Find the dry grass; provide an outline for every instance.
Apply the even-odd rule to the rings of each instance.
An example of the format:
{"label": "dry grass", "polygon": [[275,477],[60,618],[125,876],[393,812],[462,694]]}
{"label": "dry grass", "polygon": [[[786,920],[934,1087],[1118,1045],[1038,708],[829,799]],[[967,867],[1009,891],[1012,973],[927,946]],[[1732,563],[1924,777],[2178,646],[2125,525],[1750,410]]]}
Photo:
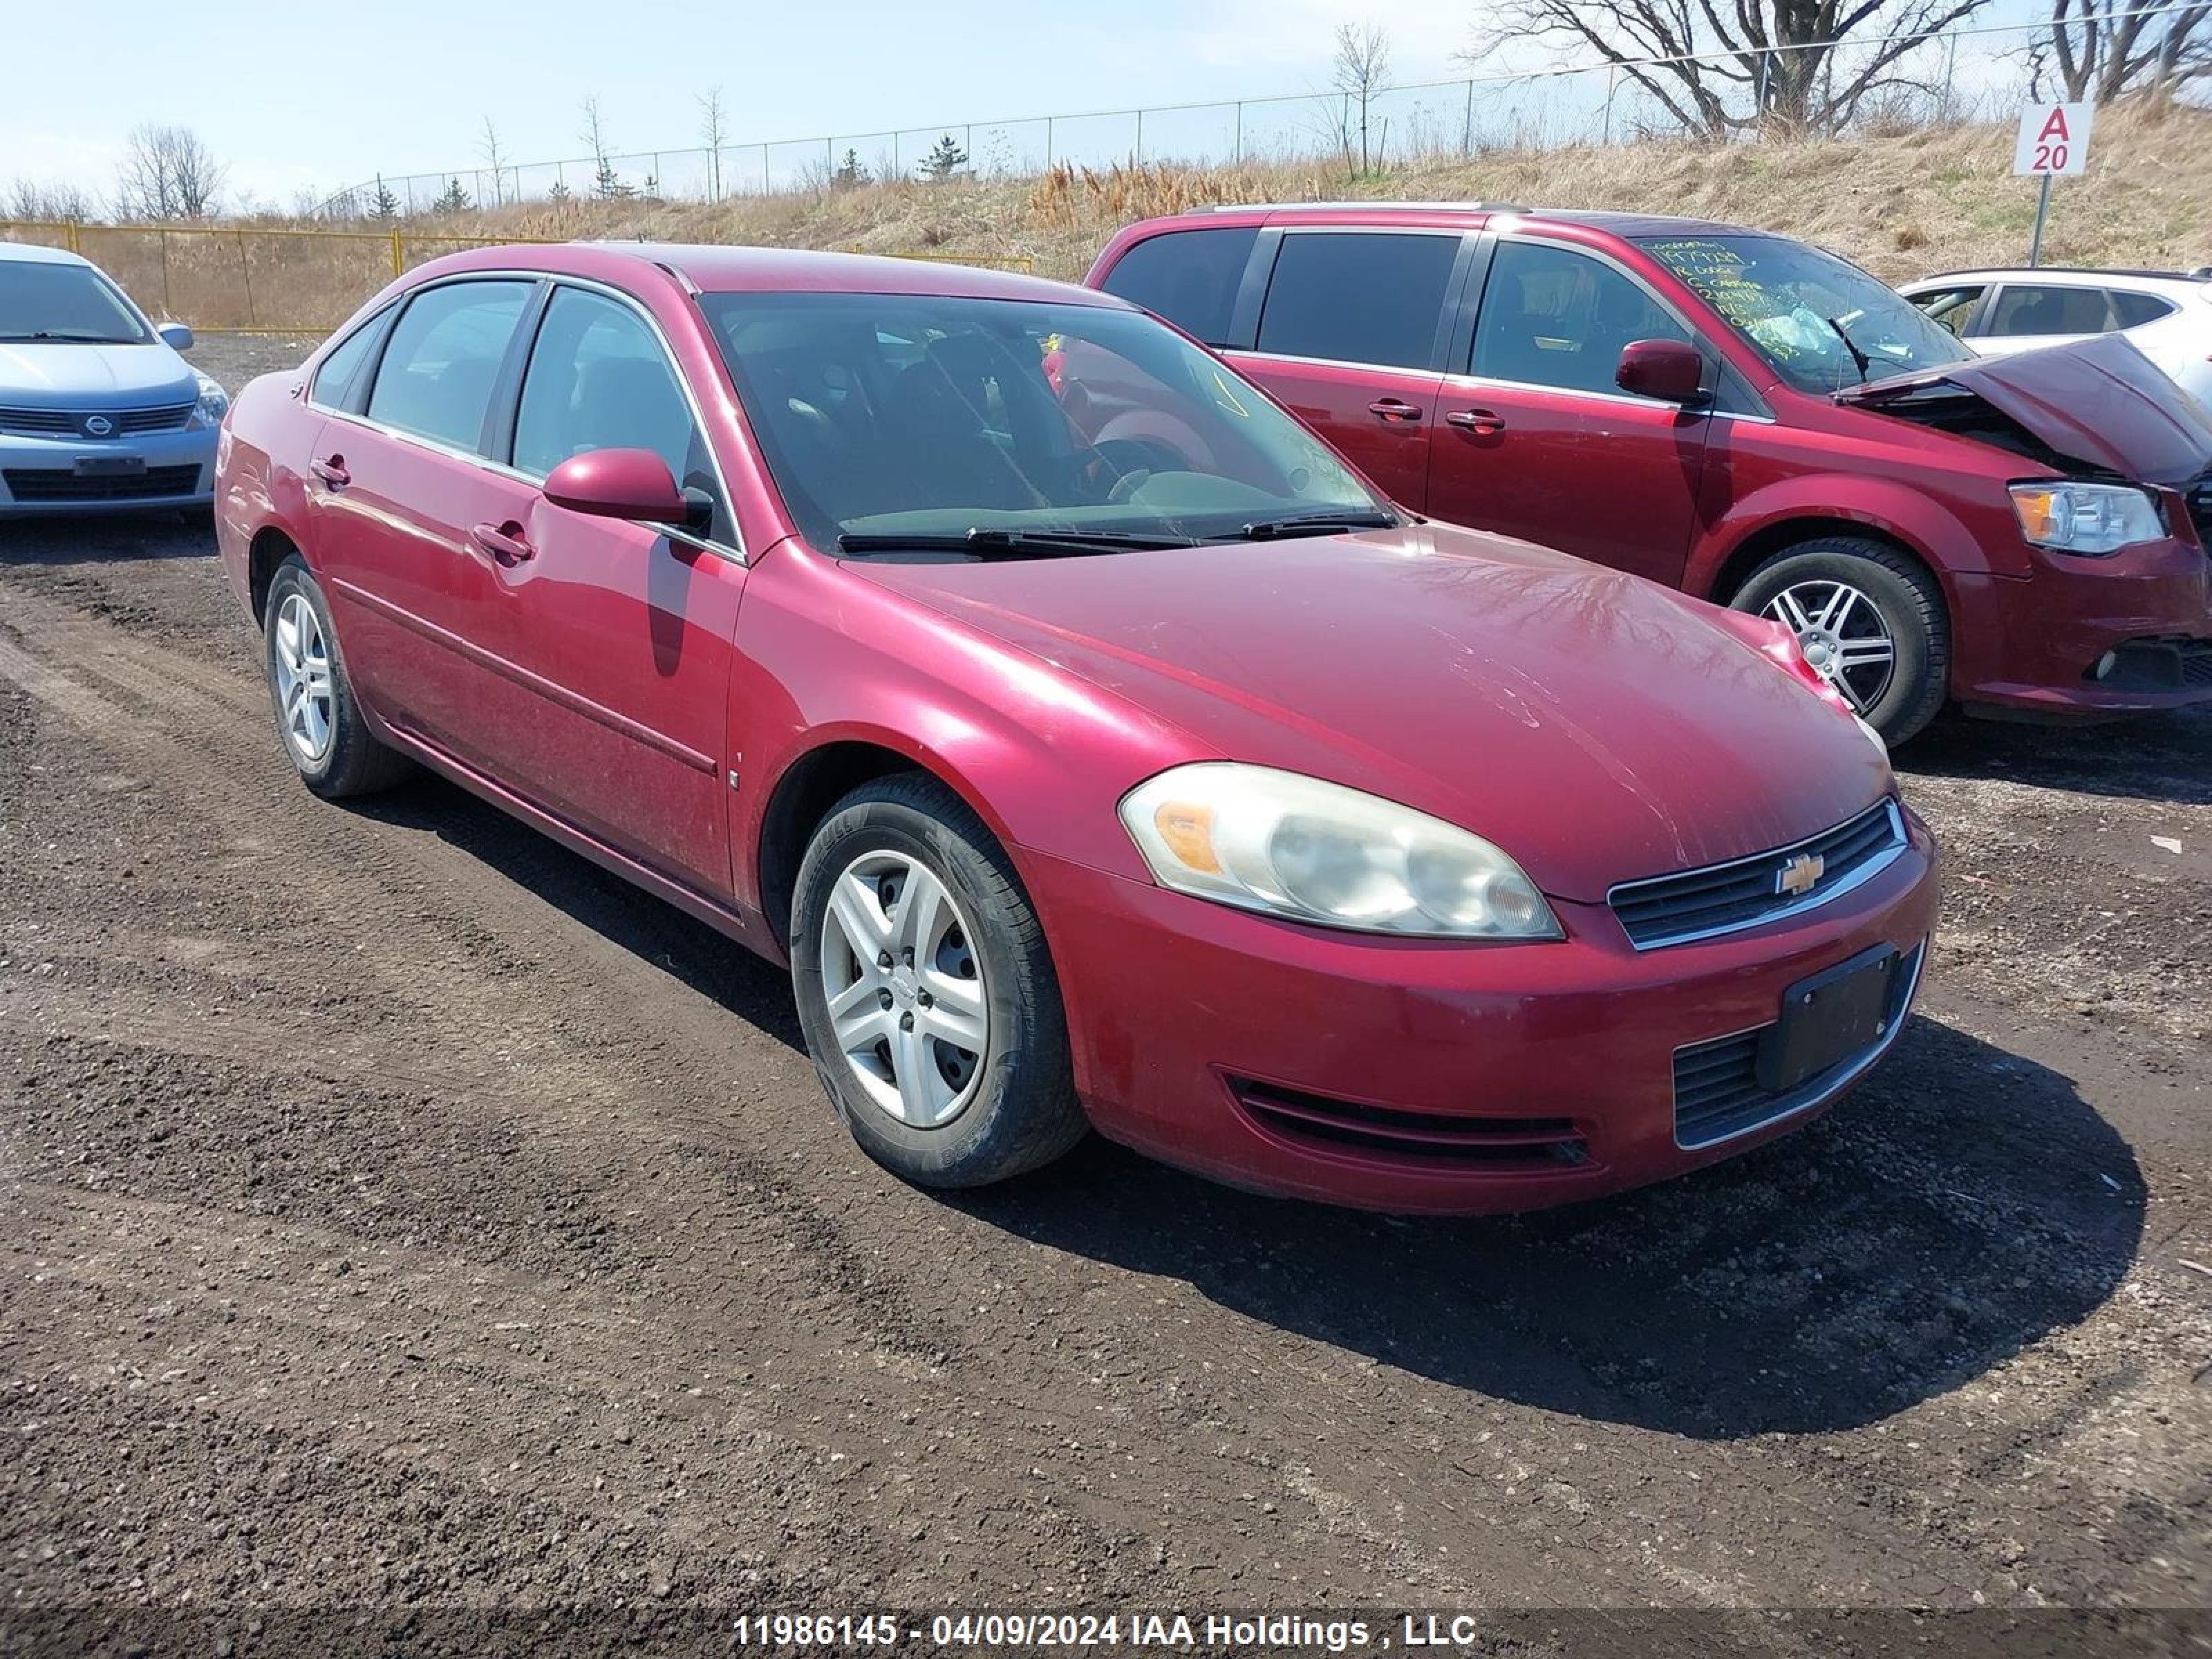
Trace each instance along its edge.
{"label": "dry grass", "polygon": [[[696,204],[580,201],[411,220],[404,228],[410,261],[445,251],[454,237],[618,237],[1032,258],[1041,274],[1079,278],[1109,234],[1131,220],[1218,203],[1328,198],[1500,199],[1546,206],[1626,209],[1696,215],[1788,232],[1837,250],[1889,279],[2024,258],[2036,200],[2033,181],[2011,177],[2011,128],[1979,125],[1877,132],[1846,140],[1720,144],[1672,140],[1550,150],[1507,150],[1412,160],[1354,183],[1330,161],[1255,161],[1231,169],[1150,162],[1092,168],[1060,165],[1039,178],[900,181]],[[2045,249],[2051,263],[2190,267],[2212,262],[2212,112],[2154,106],[2102,111],[2089,174],[2057,185]],[[246,232],[243,246],[182,239],[172,243],[167,281],[172,313],[205,326],[249,320],[332,324],[389,276],[390,253],[368,242],[289,243]],[[88,229],[85,247],[151,304],[165,290],[151,240]],[[249,283],[253,317],[241,315]]]}

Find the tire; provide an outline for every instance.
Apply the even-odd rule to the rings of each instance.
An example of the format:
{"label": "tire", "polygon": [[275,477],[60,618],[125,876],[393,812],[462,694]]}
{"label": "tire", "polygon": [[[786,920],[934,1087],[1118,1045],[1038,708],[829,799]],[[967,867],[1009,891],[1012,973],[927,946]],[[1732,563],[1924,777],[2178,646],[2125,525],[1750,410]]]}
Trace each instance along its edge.
{"label": "tire", "polygon": [[[1817,667],[1838,638],[1867,655],[1876,629],[1887,634],[1892,651],[1887,678],[1878,678],[1865,661],[1845,668],[1839,685],[1863,718],[1893,747],[1925,728],[1947,702],[1950,653],[1948,617],[1940,588],[1930,574],[1915,560],[1888,544],[1867,538],[1832,536],[1805,541],[1773,556],[1757,568],[1729,601],[1732,608],[1778,620],[1793,628]],[[1821,608],[1844,589],[1859,596],[1832,619],[1822,617]],[[1831,627],[1809,630],[1802,624],[1825,622]]]}
{"label": "tire", "polygon": [[[893,1173],[919,1186],[954,1189],[991,1184],[1044,1166],[1073,1148],[1088,1130],[1073,1089],[1064,1006],[1039,921],[1003,850],[975,815],[947,787],[921,774],[898,774],[857,787],[833,808],[811,840],[797,878],[790,953],[797,1006],[807,1046],[832,1104],[862,1150]],[[855,937],[881,947],[868,963]],[[846,997],[842,1029],[830,1000]]]}
{"label": "tire", "polygon": [[[386,788],[411,775],[414,763],[374,738],[366,725],[354,695],[325,597],[304,560],[295,553],[284,560],[272,577],[264,605],[264,666],[281,745],[309,790],[327,799],[345,799]],[[288,714],[288,700],[304,679],[307,693]],[[319,666],[319,672],[303,674],[295,665],[302,661]],[[313,617],[313,635],[298,626],[304,615]]]}

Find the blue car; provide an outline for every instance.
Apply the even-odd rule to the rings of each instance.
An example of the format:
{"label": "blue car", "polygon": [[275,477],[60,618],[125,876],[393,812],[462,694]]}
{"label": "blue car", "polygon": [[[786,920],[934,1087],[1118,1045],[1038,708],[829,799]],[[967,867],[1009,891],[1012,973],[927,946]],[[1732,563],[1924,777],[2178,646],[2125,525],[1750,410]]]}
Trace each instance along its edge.
{"label": "blue car", "polygon": [[186,362],[179,351],[192,344],[191,331],[178,324],[155,327],[115,283],[87,260],[60,249],[0,242],[0,516],[145,507],[204,508],[212,503],[217,429],[228,402],[222,386]]}

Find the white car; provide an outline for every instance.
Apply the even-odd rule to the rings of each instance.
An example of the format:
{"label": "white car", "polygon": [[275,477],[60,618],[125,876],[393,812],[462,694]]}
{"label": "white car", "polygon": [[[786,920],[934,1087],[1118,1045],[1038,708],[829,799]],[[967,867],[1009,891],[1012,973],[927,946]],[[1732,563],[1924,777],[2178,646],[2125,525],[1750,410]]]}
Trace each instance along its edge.
{"label": "white car", "polygon": [[2212,266],[2189,272],[2065,269],[1997,269],[1947,273],[1901,286],[1905,296],[1980,355],[1999,355],[2118,331],[2197,399],[2212,404]]}

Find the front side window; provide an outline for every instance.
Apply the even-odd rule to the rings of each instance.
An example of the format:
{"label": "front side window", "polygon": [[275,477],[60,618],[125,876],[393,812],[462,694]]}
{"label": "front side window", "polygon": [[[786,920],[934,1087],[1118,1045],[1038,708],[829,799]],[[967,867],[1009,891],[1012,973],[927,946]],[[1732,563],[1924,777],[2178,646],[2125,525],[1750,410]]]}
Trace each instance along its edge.
{"label": "front side window", "polygon": [[1606,263],[1577,251],[1540,243],[1507,240],[1498,244],[1485,286],[1473,348],[1471,372],[1479,377],[1583,392],[1617,393],[1616,374],[1625,347],[1636,341],[1661,339],[1694,343],[1687,331],[1638,283]]}
{"label": "front side window", "polygon": [[2103,289],[2051,285],[2007,284],[1998,295],[1986,332],[1997,336],[2083,335],[2102,332],[2111,326],[2106,296]]}
{"label": "front side window", "polygon": [[0,343],[145,343],[152,338],[136,310],[102,274],[83,264],[0,258]]}
{"label": "front side window", "polygon": [[1896,291],[1854,265],[1807,244],[1775,235],[1740,235],[1643,237],[1641,246],[1760,353],[1783,380],[1801,392],[1821,395],[1888,376],[1945,367],[1970,358],[1970,349]]}
{"label": "front side window", "polygon": [[366,411],[371,420],[464,450],[477,449],[485,416],[505,351],[534,285],[521,280],[483,280],[445,283],[418,293],[395,324],[378,368]]}
{"label": "front side window", "polygon": [[348,408],[356,384],[380,332],[380,321],[371,319],[327,354],[318,367],[311,389],[311,401],[319,406],[334,409]]}
{"label": "front side window", "polygon": [[1300,233],[1285,235],[1277,258],[1260,324],[1257,349],[1266,354],[1409,368],[1430,367],[1439,319],[1461,241],[1456,234]]}
{"label": "front side window", "polygon": [[1963,337],[1970,331],[1980,310],[1986,290],[1981,283],[1926,291],[1912,296],[1911,302],[1930,319],[1955,337]]}
{"label": "front side window", "polygon": [[679,483],[703,468],[694,421],[675,370],[651,327],[629,307],[595,293],[560,286],[547,306],[524,379],[516,421],[513,463],[518,470],[540,478],[573,456],[607,448],[644,448],[660,456]]}
{"label": "front side window", "polygon": [[[1300,524],[1395,523],[1395,517],[1318,441],[1212,356],[1142,313],[1097,306],[915,295],[721,293],[700,300],[775,483],[807,539],[820,550],[891,554],[908,549],[1038,555],[1301,532]],[[1024,546],[1023,536],[1086,538],[1097,545]]]}
{"label": "front side window", "polygon": [[1105,290],[1163,317],[1207,344],[1219,346],[1228,342],[1237,298],[1258,231],[1256,226],[1167,233],[1139,243],[1117,262],[1101,284]]}

